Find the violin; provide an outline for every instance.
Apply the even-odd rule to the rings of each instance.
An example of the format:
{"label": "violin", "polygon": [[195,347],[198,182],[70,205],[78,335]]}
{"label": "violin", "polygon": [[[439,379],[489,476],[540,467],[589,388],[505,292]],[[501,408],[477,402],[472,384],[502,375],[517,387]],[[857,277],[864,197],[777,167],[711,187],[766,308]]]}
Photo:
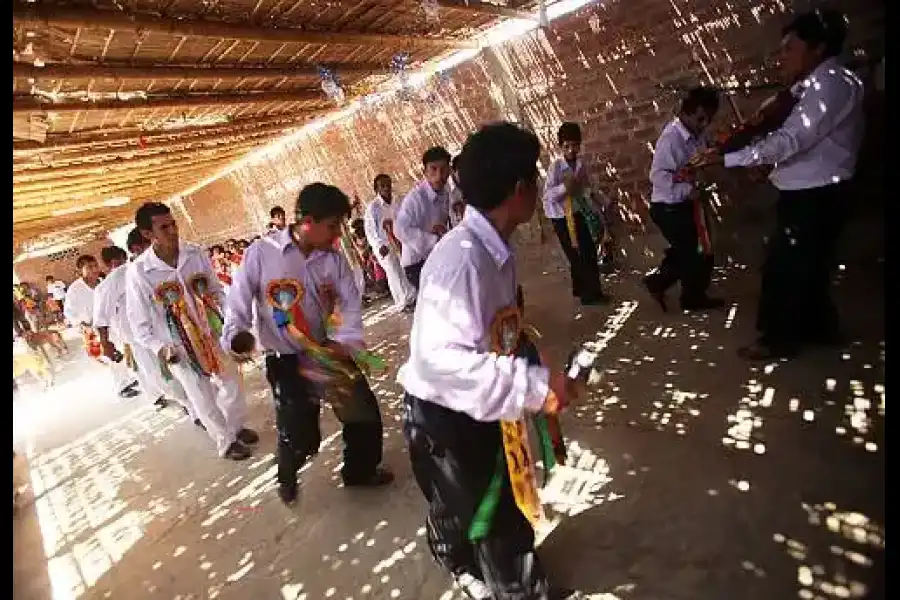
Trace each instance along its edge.
{"label": "violin", "polygon": [[[794,109],[799,100],[792,92],[790,88],[783,88],[779,92],[762,103],[756,113],[747,120],[732,125],[715,136],[712,150],[721,155],[737,151],[748,146],[758,139],[780,128]],[[703,155],[699,154],[691,159],[675,176],[675,182],[693,182],[698,168],[703,165]],[[754,180],[766,177],[771,168],[766,166],[751,169],[751,176]],[[740,121],[740,114],[731,95],[728,98],[733,110]]]}

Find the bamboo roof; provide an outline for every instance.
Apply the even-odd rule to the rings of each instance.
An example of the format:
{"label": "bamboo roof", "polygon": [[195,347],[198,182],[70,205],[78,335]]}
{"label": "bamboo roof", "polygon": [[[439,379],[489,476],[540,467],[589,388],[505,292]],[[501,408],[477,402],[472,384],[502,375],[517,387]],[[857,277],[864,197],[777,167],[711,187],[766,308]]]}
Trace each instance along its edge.
{"label": "bamboo roof", "polygon": [[147,200],[164,200],[213,175],[230,162],[338,107],[322,90],[320,67],[335,73],[349,100],[391,77],[390,62],[399,52],[408,54],[411,66],[460,48],[469,48],[477,33],[504,18],[532,18],[521,2],[502,5],[480,0],[425,0],[439,9],[439,20],[429,19],[420,0],[17,0],[13,4],[14,61],[13,68],[13,180],[14,254],[73,236],[100,235],[130,220],[136,206]]}

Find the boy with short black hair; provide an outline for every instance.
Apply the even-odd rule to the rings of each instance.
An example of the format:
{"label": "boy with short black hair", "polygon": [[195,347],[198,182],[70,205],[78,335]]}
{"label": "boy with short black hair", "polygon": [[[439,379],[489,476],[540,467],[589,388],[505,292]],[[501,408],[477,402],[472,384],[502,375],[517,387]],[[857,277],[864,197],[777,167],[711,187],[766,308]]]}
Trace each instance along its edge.
{"label": "boy with short black hair", "polygon": [[287,226],[286,213],[284,208],[280,206],[275,206],[270,211],[270,220],[269,231],[281,231]]}
{"label": "boy with short black hair", "polygon": [[681,309],[687,311],[705,310],[723,306],[725,302],[707,295],[713,269],[713,255],[703,242],[707,237],[703,219],[697,219],[698,212],[695,204],[702,201],[694,183],[683,179],[679,174],[694,155],[707,146],[703,134],[717,112],[719,105],[718,91],[710,87],[698,86],[688,91],[682,99],[678,113],[664,128],[655,146],[649,176],[652,186],[650,205],[650,216],[670,245],[660,265],[644,279],[644,284],[650,294],[663,310],[667,310],[666,291],[678,281],[681,285]]}
{"label": "boy with short black hair", "polygon": [[598,203],[592,191],[587,171],[579,156],[582,140],[581,129],[577,123],[565,122],[558,129],[558,140],[563,156],[554,161],[548,170],[543,202],[545,215],[551,222],[570,265],[570,270],[573,296],[579,298],[583,306],[609,302],[609,298],[602,291],[596,244],[588,220],[598,218],[594,211]]}
{"label": "boy with short black hair", "polygon": [[395,212],[394,233],[402,245],[400,261],[409,282],[418,290],[420,273],[426,259],[439,239],[446,233],[449,225],[449,189],[447,184],[450,173],[451,156],[447,150],[439,146],[428,149],[423,155],[423,180],[411,190]]}
{"label": "boy with short black hair", "polygon": [[[562,373],[551,374],[546,367],[529,365],[527,359],[516,356],[513,346],[522,327],[517,304],[516,266],[508,241],[518,226],[531,220],[537,202],[539,141],[534,134],[508,122],[486,125],[468,138],[460,159],[460,184],[468,203],[463,221],[438,242],[422,269],[420,294],[410,337],[410,357],[397,376],[405,391],[404,431],[416,480],[430,506],[426,523],[431,553],[471,598],[538,600],[547,598],[547,581],[534,551],[533,511],[518,508],[523,487],[511,485],[500,421],[517,424],[529,413],[558,412],[572,394]],[[492,493],[489,483],[495,478],[500,483],[487,529],[474,525],[481,520],[483,500]]]}
{"label": "boy with short black hair", "polygon": [[[297,473],[306,460],[317,453],[321,440],[319,422],[321,387],[310,375],[324,371],[321,356],[330,356],[356,376],[344,400],[331,405],[343,425],[344,454],[341,475],[346,486],[381,486],[393,480],[392,474],[380,466],[382,455],[382,422],[377,400],[366,379],[351,358],[364,348],[360,293],[346,258],[334,248],[334,243],[341,235],[343,222],[350,213],[349,199],[340,189],[320,182],[304,187],[297,198],[295,222],[282,231],[263,237],[248,248],[242,268],[235,273],[234,283],[229,293],[221,344],[239,356],[251,353],[257,341],[251,333],[254,305],[257,310],[256,328],[259,343],[266,352],[266,377],[273,391],[278,432],[277,463],[278,494],[285,504],[294,504],[298,493]],[[330,316],[339,314],[338,324],[331,330],[327,327]]]}

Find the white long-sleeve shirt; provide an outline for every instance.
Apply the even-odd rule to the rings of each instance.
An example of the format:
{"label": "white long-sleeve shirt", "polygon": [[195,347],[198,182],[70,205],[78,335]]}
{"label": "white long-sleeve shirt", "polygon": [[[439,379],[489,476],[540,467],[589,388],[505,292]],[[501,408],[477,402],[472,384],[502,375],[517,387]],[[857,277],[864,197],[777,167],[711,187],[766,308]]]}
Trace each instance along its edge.
{"label": "white long-sleeve shirt", "polygon": [[380,196],[376,195],[374,199],[366,206],[364,214],[364,230],[367,241],[372,249],[376,256],[380,256],[379,251],[381,247],[390,247],[389,239],[383,226],[385,220],[393,220],[393,215],[394,209],[392,205],[384,201]]}
{"label": "white long-sleeve shirt", "polygon": [[70,286],[67,292],[66,301],[64,307],[64,315],[67,320],[76,325],[82,323],[91,324],[93,319],[94,289],[88,286],[82,278],[78,278]]}
{"label": "white long-sleeve shirt", "polygon": [[423,267],[419,296],[410,338],[410,357],[398,373],[398,380],[407,392],[422,399],[468,415],[479,421],[517,420],[527,411],[539,412],[547,395],[549,373],[545,367],[529,366],[525,359],[492,351],[492,323],[502,310],[516,305],[516,274],[515,257],[488,220],[474,208],[467,207],[463,221],[439,241]]}
{"label": "white long-sleeve shirt", "polygon": [[[567,195],[565,187],[564,179],[565,173],[572,172],[575,177],[585,182],[589,182],[589,177],[584,164],[579,157],[576,161],[574,170],[565,159],[561,157],[552,162],[548,170],[544,189],[543,204],[545,216],[549,219],[560,219],[565,218],[565,200]],[[602,214],[603,207],[600,199],[589,184],[581,193],[590,203],[590,207],[599,214]]]}
{"label": "white long-sleeve shirt", "polygon": [[754,144],[724,156],[724,166],[729,167],[744,167],[764,165],[775,165],[769,179],[780,190],[795,190],[822,187],[852,178],[855,173],[857,156],[864,131],[863,84],[855,74],[839,64],[836,59],[830,58],[822,62],[806,79],[795,86],[794,91],[800,94],[799,100],[782,127]]}
{"label": "white long-sleeve shirt", "polygon": [[679,204],[685,201],[694,190],[694,184],[689,182],[675,182],[673,178],[679,170],[683,168],[694,155],[706,146],[703,138],[693,135],[684,125],[677,116],[664,127],[655,146],[649,176],[652,186],[651,203],[674,204]]}
{"label": "white long-sleeve shirt", "polygon": [[197,245],[182,242],[179,249],[177,268],[172,268],[158,257],[152,247],[140,255],[131,265],[127,272],[126,313],[130,322],[135,342],[157,354],[164,346],[182,346],[182,341],[173,336],[166,321],[164,305],[157,299],[156,293],[162,284],[169,282],[177,283],[192,317],[201,329],[214,338],[215,334],[211,332],[204,312],[196,305],[188,286],[195,276],[206,276],[209,288],[221,308],[225,303],[224,291],[214,272],[205,250]]}
{"label": "white long-sleeve shirt", "polygon": [[395,212],[394,233],[402,245],[400,262],[403,267],[416,264],[426,259],[440,238],[431,231],[433,227],[439,224],[447,227],[449,219],[449,191],[446,186],[439,194],[426,181],[422,181],[409,192]]}
{"label": "white long-sleeve shirt", "polygon": [[133,344],[133,337],[126,311],[126,296],[127,270],[130,265],[126,263],[112,270],[107,276],[94,290],[93,327],[108,327],[111,341],[121,343]]}

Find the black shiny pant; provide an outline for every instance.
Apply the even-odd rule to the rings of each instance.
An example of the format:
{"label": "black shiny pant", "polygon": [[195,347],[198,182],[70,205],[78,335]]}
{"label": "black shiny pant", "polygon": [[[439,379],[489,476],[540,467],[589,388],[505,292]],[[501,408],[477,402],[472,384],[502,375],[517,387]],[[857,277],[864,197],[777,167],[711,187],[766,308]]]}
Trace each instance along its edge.
{"label": "black shiny pant", "polygon": [[565,218],[550,220],[565,255],[570,265],[570,270],[573,296],[586,301],[594,300],[602,295],[601,278],[597,254],[597,248],[586,221],[580,213],[576,213],[574,217],[577,240],[577,248],[573,246]]}
{"label": "black shiny pant", "polygon": [[781,191],[777,205],[776,227],[768,241],[767,251],[762,270],[762,279],[756,323],[761,342],[769,346],[795,348],[815,339],[835,334],[838,329],[838,314],[830,294],[832,275],[835,267],[837,242],[845,221],[848,181],[837,184],[803,190]]}
{"label": "black shiny pant", "polygon": [[465,415],[406,394],[404,410],[404,433],[408,446],[414,476],[428,503],[426,529],[429,546],[436,561],[453,575],[469,574],[485,582],[496,600],[545,600],[548,593],[548,583],[534,548],[534,535],[532,527],[516,505],[507,474],[490,529],[486,537],[477,543],[468,541],[468,530],[497,466],[497,459],[502,443],[499,423],[478,422]]}
{"label": "black shiny pant", "polygon": [[[317,454],[321,442],[319,393],[318,387],[301,375],[297,355],[271,355],[266,356],[266,375],[273,392],[278,436],[277,451],[278,483],[293,484],[297,482],[297,472],[308,458]],[[344,442],[342,477],[347,481],[362,479],[371,475],[382,460],[382,445],[383,427],[377,400],[365,377],[361,376],[356,382],[349,397],[339,402],[335,399],[332,404],[335,414],[342,423],[342,437]]]}
{"label": "black shiny pant", "polygon": [[650,207],[650,216],[670,246],[666,251],[663,259],[656,272],[650,276],[650,285],[663,293],[677,282],[681,282],[681,304],[686,305],[704,300],[710,283],[713,269],[713,257],[701,254],[698,250],[699,240],[694,216],[692,200],[676,204],[652,203]]}

